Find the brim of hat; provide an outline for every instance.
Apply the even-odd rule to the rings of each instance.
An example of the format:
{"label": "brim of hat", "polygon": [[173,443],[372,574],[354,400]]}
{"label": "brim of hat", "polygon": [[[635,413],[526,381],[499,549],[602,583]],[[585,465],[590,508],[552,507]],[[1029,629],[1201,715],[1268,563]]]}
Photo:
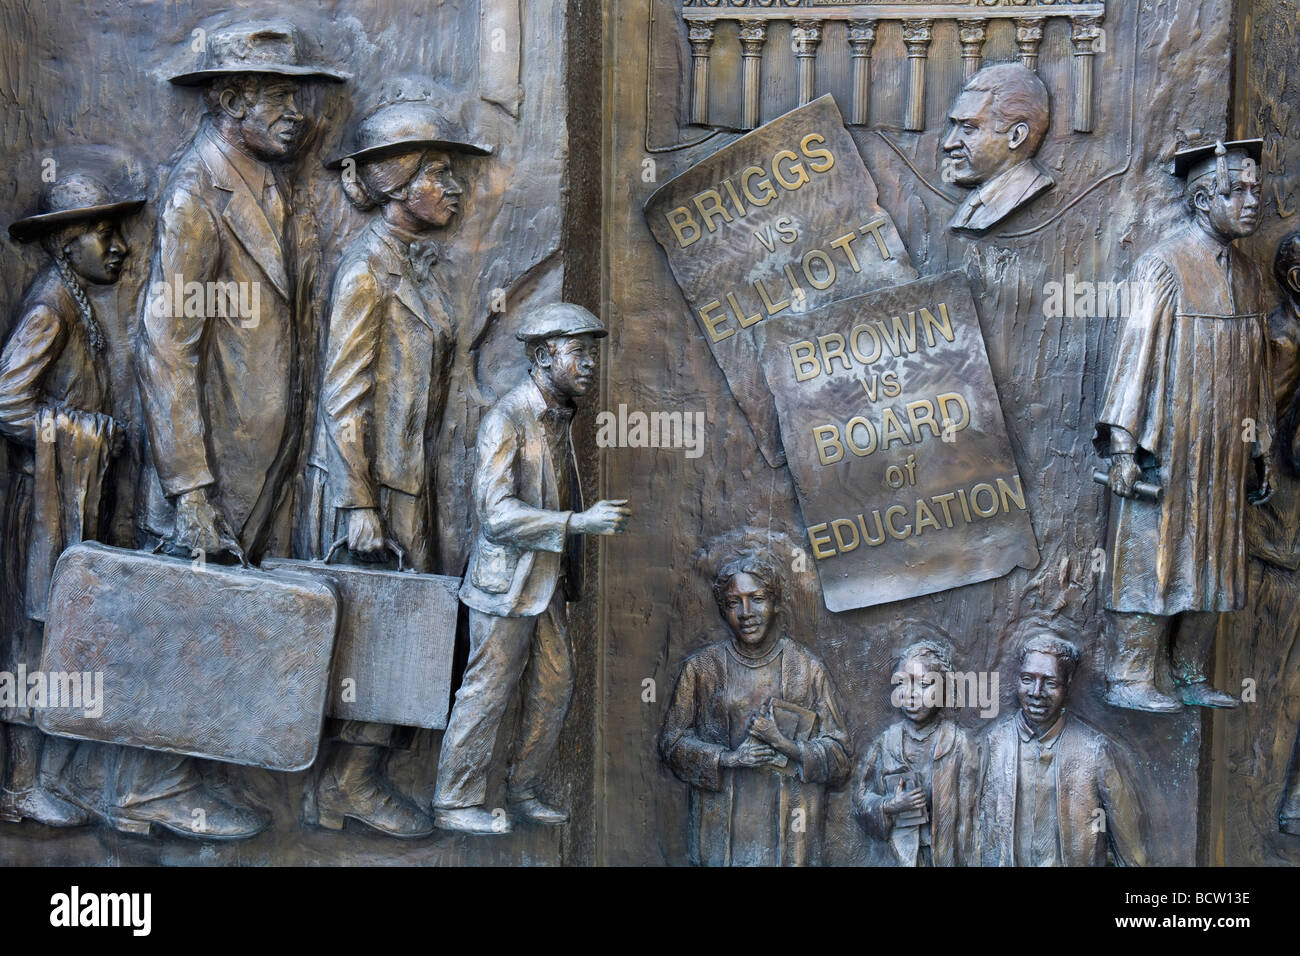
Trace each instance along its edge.
{"label": "brim of hat", "polygon": [[492,155],[492,146],[445,139],[420,139],[388,144],[369,148],[338,156],[325,163],[326,168],[335,169],[340,168],[346,160],[351,159],[356,162],[375,160],[393,155],[427,149],[436,149],[482,156]]}
{"label": "brim of hat", "polygon": [[[1174,175],[1185,179],[1191,167],[1209,158],[1213,158],[1213,154],[1207,155],[1195,155],[1191,150],[1183,154],[1176,153],[1174,157]],[[1252,140],[1225,142],[1224,146],[1227,151],[1245,151],[1257,164],[1262,162],[1263,139],[1254,139]],[[1195,152],[1199,153],[1201,149],[1210,147],[1198,147]]]}
{"label": "brim of hat", "polygon": [[263,74],[325,80],[335,82],[345,82],[351,79],[350,74],[319,67],[288,65],[260,65],[243,68],[230,68],[199,70],[175,75],[169,78],[170,83],[182,86],[195,86],[217,77],[241,74]]}
{"label": "brim of hat", "polygon": [[64,225],[76,222],[99,220],[109,218],[119,218],[139,210],[146,202],[141,199],[85,207],[31,216],[17,221],[9,226],[9,236],[16,241],[25,242]]}
{"label": "brim of hat", "polygon": [[582,329],[566,332],[552,332],[535,334],[521,331],[516,333],[516,338],[523,342],[538,341],[554,337],[563,337],[589,334],[596,338],[607,337],[609,333],[607,329],[601,328]]}

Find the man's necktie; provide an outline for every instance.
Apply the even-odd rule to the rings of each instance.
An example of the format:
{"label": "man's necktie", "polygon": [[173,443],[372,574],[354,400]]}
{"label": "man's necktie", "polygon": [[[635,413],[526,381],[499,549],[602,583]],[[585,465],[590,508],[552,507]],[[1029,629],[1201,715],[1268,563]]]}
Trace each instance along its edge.
{"label": "man's necktie", "polygon": [[278,240],[283,241],[287,216],[287,206],[274,179],[268,176],[264,187],[263,206],[271,226]]}
{"label": "man's necktie", "polygon": [[1036,784],[1034,797],[1036,801],[1034,816],[1033,853],[1033,863],[1038,866],[1054,858],[1055,852],[1056,826],[1054,801],[1050,800],[1051,792],[1048,785],[1052,774],[1053,752],[1036,742],[1035,749]]}

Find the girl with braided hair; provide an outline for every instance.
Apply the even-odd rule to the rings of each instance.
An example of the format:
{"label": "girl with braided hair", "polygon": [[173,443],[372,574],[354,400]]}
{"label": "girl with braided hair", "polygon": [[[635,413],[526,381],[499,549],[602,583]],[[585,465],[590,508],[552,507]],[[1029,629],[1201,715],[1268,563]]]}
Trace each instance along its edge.
{"label": "girl with braided hair", "polygon": [[[143,206],[143,200],[118,201],[102,183],[83,171],[61,176],[45,190],[41,212],[13,223],[9,235],[18,242],[39,241],[52,260],[30,287],[0,357],[0,433],[10,441],[13,473],[6,502],[4,578],[4,628],[0,640],[0,668],[12,673],[20,664],[38,671],[48,590],[55,560],[67,546],[99,537],[101,512],[110,461],[123,451],[127,427],[110,416],[110,371],[103,332],[85,286],[117,283],[129,250],[117,223]],[[60,772],[70,757],[72,744],[60,738],[46,738],[34,727],[31,707],[11,706],[3,710],[6,745],[0,804],[0,820],[18,822],[27,818],[52,826],[75,826],[90,822],[90,814],[58,793]]]}

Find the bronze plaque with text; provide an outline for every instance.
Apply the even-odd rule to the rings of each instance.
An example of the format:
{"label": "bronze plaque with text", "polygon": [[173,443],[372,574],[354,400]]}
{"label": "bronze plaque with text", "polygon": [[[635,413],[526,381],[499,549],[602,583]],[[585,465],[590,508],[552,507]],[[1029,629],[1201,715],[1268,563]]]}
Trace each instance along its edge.
{"label": "bronze plaque with text", "polygon": [[877,202],[877,190],[830,94],[786,114],[731,143],[658,189],[647,202],[644,210],[652,232],[667,253],[672,271],[768,463],[775,468],[784,462],[775,408],[757,358],[764,322],[776,316],[797,316],[825,304],[914,278],[917,274],[892,220]]}
{"label": "bronze plaque with text", "polygon": [[1027,490],[1013,458],[974,303],[963,274],[952,272],[833,304],[801,317],[775,319],[768,326],[762,366],[774,392],[783,439],[798,492],[810,551],[816,563],[827,609],[838,611],[878,605],[998,577],[1017,567],[1035,568],[1039,555],[1028,509]]}

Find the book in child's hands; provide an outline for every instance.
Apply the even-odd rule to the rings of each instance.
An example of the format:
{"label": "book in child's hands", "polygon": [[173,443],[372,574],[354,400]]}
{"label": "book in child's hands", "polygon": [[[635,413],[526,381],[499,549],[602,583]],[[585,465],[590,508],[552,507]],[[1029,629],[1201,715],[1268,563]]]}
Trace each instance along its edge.
{"label": "book in child's hands", "polygon": [[[883,780],[886,797],[890,797],[899,792],[900,780],[902,785],[902,792],[906,793],[922,787],[921,776],[912,770],[883,774]],[[907,810],[894,817],[894,827],[908,827],[919,826],[929,822],[928,812],[923,808],[918,810],[912,809]]]}

